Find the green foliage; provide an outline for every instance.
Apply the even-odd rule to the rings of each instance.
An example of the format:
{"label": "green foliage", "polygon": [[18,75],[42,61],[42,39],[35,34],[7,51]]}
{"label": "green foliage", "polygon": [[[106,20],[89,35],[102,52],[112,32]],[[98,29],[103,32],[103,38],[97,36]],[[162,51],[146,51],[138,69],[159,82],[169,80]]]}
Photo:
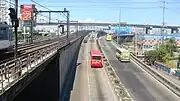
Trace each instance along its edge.
{"label": "green foliage", "polygon": [[162,62],[164,63],[168,63],[170,59],[170,55],[168,54],[167,54],[163,57],[162,58]]}
{"label": "green foliage", "polygon": [[161,44],[163,45],[159,45],[161,46],[156,50],[158,54],[157,55],[159,61],[162,61],[162,58],[166,56],[168,53],[167,48],[166,50],[166,45],[165,44]]}
{"label": "green foliage", "polygon": [[171,57],[173,57],[173,52],[177,51],[177,47],[175,38],[169,38],[171,39],[167,39],[166,42],[166,48]]}
{"label": "green foliage", "polygon": [[158,53],[158,51],[156,50],[152,50],[145,52],[145,58],[146,56],[145,61],[151,64],[153,64],[157,57]]}
{"label": "green foliage", "polygon": [[[165,43],[160,45],[157,49],[149,51],[145,53],[146,55],[146,60],[152,63],[155,61],[159,61],[164,63],[168,63],[168,62],[172,57],[173,59],[173,52],[177,51],[177,47],[176,43],[175,38],[169,38],[171,39],[166,39],[166,42]],[[179,62],[180,60],[180,55],[179,57]]]}

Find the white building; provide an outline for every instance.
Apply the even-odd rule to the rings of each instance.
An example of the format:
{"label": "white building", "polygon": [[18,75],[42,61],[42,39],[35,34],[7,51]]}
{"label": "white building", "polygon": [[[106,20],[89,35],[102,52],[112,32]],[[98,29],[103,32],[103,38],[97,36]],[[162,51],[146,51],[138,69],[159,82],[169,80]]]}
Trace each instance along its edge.
{"label": "white building", "polygon": [[7,10],[11,7],[14,8],[15,4],[14,6],[15,2],[14,4],[15,0],[0,0],[0,21],[6,22],[5,21],[9,24],[12,24],[9,22],[11,22],[10,18],[8,14],[9,14],[9,10]]}

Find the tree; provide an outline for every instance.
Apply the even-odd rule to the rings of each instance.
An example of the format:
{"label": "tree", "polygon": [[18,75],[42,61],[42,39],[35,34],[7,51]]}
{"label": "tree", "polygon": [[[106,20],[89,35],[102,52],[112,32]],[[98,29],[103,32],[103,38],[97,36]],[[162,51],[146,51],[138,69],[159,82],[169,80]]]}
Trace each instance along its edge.
{"label": "tree", "polygon": [[154,61],[156,61],[158,55],[158,51],[156,50],[152,50],[145,52],[145,61],[149,64],[154,64]]}
{"label": "tree", "polygon": [[165,44],[161,44],[159,48],[156,49],[158,54],[157,53],[157,57],[158,61],[162,62],[163,61],[163,57],[165,57],[168,53],[167,48],[166,50],[166,45]]}
{"label": "tree", "polygon": [[173,57],[173,52],[177,51],[177,46],[175,38],[169,38],[171,39],[167,39],[166,42],[166,48],[171,57]]}
{"label": "tree", "polygon": [[162,58],[162,62],[165,63],[169,63],[170,57],[170,56],[171,55],[167,54]]}
{"label": "tree", "polygon": [[169,38],[171,39],[166,39],[166,43],[161,44],[161,45],[154,50],[149,51],[145,53],[146,58],[146,62],[147,61],[152,64],[153,63],[155,62],[153,61],[160,61],[158,62],[168,63],[171,57],[172,59],[173,55],[173,52],[177,51],[177,47],[176,43],[175,38]]}

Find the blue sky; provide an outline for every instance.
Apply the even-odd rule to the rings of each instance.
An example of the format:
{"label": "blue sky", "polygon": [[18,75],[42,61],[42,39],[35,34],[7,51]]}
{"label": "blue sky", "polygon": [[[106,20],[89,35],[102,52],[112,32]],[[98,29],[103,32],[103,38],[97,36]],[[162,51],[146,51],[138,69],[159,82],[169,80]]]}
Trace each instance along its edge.
{"label": "blue sky", "polygon": [[[69,11],[70,9],[71,20],[84,20],[86,19],[100,21],[106,21],[111,22],[109,21],[115,22],[119,20],[119,16],[120,8],[121,6],[121,21],[125,21],[128,23],[147,24],[161,24],[162,22],[162,0],[112,0],[33,0],[40,4],[45,6],[52,10],[62,10],[66,7]],[[180,1],[178,0],[166,0],[165,21],[168,25],[180,25],[180,11],[177,10],[180,9]],[[20,5],[21,4],[29,4],[34,3],[30,0],[19,0]],[[38,6],[36,6],[38,10],[45,10],[47,9],[41,7],[37,5]],[[57,15],[54,15],[54,19],[58,17]],[[63,18],[65,17],[61,17],[59,18]]]}

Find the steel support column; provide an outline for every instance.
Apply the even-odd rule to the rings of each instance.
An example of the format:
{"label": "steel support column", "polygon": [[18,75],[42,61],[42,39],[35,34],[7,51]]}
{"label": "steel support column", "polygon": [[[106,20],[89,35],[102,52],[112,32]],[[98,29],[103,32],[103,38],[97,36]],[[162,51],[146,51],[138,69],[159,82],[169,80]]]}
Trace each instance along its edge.
{"label": "steel support column", "polygon": [[[63,11],[36,11],[37,14],[42,13],[49,13],[49,22],[47,23],[51,24],[52,22],[51,21],[51,17],[52,15],[50,14],[55,13],[59,13],[57,14],[61,13],[65,15],[67,19],[66,24],[67,22],[67,40],[69,37],[69,29],[70,31],[69,26],[70,12],[68,10],[67,11],[65,7]],[[62,23],[56,22],[59,24],[60,24]]]}

